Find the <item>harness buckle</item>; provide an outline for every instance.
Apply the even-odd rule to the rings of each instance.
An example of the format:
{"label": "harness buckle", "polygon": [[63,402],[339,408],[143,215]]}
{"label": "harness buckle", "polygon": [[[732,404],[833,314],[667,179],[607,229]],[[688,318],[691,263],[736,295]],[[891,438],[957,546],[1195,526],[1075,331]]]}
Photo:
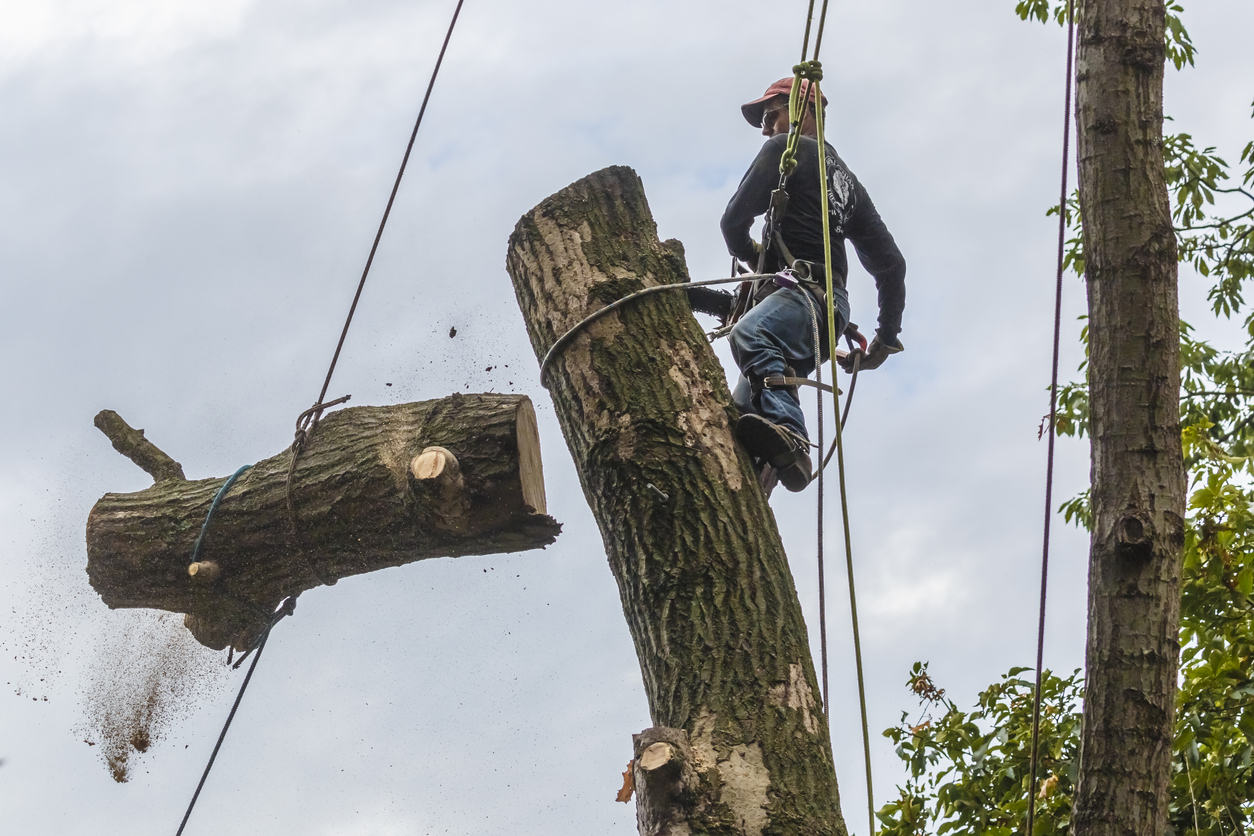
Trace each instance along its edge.
{"label": "harness buckle", "polygon": [[793,268],[787,268],[775,274],[772,279],[773,284],[780,288],[789,289],[796,288],[800,282],[800,278],[795,274]]}

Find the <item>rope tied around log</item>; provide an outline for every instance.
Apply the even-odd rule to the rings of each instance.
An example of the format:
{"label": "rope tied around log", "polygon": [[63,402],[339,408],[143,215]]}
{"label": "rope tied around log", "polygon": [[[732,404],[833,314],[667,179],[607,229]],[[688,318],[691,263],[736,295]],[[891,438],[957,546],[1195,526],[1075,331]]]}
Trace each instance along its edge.
{"label": "rope tied around log", "polygon": [[250,469],[252,465],[243,465],[230,476],[226,480],[216,493],[213,499],[193,548],[192,563],[197,563],[200,559],[204,542],[214,515],[227,491],[231,488],[240,476]]}
{"label": "rope tied around log", "polygon": [[334,585],[336,580],[325,576],[317,569],[300,542],[296,507],[293,495],[293,480],[299,456],[311,437],[323,412],[329,407],[345,403],[351,399],[351,395],[346,395],[331,401],[316,403],[298,416],[285,485],[285,499],[288,512],[290,534],[295,550],[311,576],[321,585]]}

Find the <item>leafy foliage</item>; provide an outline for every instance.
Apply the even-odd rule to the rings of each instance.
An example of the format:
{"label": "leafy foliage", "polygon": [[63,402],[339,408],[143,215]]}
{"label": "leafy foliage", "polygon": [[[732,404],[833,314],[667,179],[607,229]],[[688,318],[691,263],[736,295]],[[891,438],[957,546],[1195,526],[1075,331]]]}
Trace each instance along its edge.
{"label": "leafy foliage", "polygon": [[[1182,577],[1180,690],[1177,703],[1170,813],[1173,832],[1203,836],[1245,834],[1254,822],[1254,537],[1254,315],[1243,295],[1254,272],[1254,140],[1245,145],[1236,167],[1182,131],[1163,136],[1164,165],[1181,262],[1211,283],[1208,298],[1217,322],[1240,318],[1246,343],[1237,350],[1219,350],[1181,322],[1181,423],[1190,494]],[[926,665],[915,664],[910,685],[923,700],[926,719],[887,730],[910,773],[899,799],[879,811],[885,834],[1009,834],[1023,832],[1027,802],[1026,749],[1030,726],[1032,683],[1017,677],[1026,669],[1016,668],[980,695],[977,709],[963,713],[928,679]],[[1080,681],[1078,673],[1061,680],[1046,671],[1042,688],[1042,792],[1036,800],[1040,834],[1066,834],[1078,746]],[[1083,438],[1089,431],[1088,385],[1080,380],[1060,389],[1056,433]],[[1178,70],[1194,64],[1195,49],[1182,21],[1180,3],[1167,2],[1166,55]],[[1079,199],[1074,193],[1062,208],[1070,234],[1066,242],[1065,267],[1082,276],[1085,265]],[[1066,0],[1020,0],[1015,10],[1023,20],[1065,22]],[[1063,503],[1061,510],[1068,522],[1091,526],[1088,491]],[[1088,352],[1087,323],[1079,334]],[[923,679],[933,692],[915,687]],[[935,720],[927,712],[943,709]]]}
{"label": "leafy foliage", "polygon": [[[885,805],[879,812],[883,836],[912,836],[929,832],[983,834],[987,836],[1009,836],[1019,830],[1026,815],[1033,692],[1033,680],[1019,678],[1028,668],[1014,668],[979,695],[978,706],[969,713],[959,710],[931,680],[925,663],[915,663],[908,685],[923,705],[923,716],[912,726],[903,712],[901,724],[883,733],[897,744],[896,752],[908,766],[910,776],[897,801]],[[1038,796],[1037,833],[1046,836],[1067,833],[1070,819],[1070,798],[1078,762],[1080,678],[1078,670],[1065,680],[1046,671],[1043,677],[1040,746],[1041,782]],[[930,715],[933,707],[944,710],[937,718]]]}

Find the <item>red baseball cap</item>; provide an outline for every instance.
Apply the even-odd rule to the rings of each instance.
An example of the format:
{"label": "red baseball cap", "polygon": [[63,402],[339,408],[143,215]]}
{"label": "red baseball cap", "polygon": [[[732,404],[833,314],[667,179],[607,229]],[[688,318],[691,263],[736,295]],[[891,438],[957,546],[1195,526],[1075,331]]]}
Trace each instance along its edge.
{"label": "red baseball cap", "polygon": [[[770,85],[762,97],[741,106],[742,113],[747,121],[755,127],[761,127],[766,103],[780,96],[790,96],[794,79],[793,75],[779,80]],[[808,80],[802,80],[802,94],[812,103],[815,97],[814,89]],[[823,107],[827,106],[827,98],[823,95],[822,100]]]}

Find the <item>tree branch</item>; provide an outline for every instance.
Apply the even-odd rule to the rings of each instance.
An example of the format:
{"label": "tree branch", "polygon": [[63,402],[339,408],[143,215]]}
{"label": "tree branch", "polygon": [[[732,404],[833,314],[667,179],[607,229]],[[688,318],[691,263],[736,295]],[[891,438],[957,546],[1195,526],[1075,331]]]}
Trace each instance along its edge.
{"label": "tree branch", "polygon": [[181,465],[144,437],[144,430],[132,428],[113,410],[103,410],[95,416],[94,425],[109,438],[115,449],[153,477],[155,483],[172,480],[182,481],[186,479]]}

